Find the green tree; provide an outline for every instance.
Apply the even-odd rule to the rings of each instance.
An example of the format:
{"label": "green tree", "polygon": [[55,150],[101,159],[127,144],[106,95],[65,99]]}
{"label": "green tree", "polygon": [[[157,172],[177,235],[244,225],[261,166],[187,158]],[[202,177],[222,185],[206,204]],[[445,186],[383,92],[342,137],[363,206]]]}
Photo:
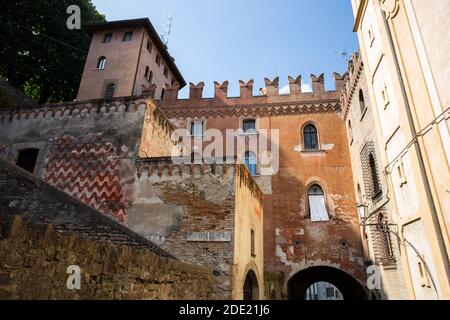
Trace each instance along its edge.
{"label": "green tree", "polygon": [[73,100],[76,96],[90,42],[89,35],[83,30],[69,30],[66,25],[69,15],[66,11],[68,6],[75,4],[81,8],[81,24],[85,24],[99,21],[105,21],[105,17],[97,12],[90,0],[0,0],[0,77],[8,80],[11,85],[22,90],[34,100],[39,103],[68,101]]}

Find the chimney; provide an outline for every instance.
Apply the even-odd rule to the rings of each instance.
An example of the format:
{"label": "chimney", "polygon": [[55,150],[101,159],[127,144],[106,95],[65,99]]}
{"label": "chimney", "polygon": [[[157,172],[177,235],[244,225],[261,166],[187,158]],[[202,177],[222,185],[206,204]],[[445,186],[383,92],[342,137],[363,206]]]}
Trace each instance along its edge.
{"label": "chimney", "polygon": [[216,80],[214,83],[214,97],[217,99],[227,99],[228,88],[229,82],[227,81],[225,81],[221,84],[219,84]]}
{"label": "chimney", "polygon": [[240,98],[249,98],[253,97],[253,89],[254,79],[250,80],[246,83],[244,81],[240,80],[239,79],[240,87]]}
{"label": "chimney", "polygon": [[316,93],[321,93],[325,92],[324,79],[324,75],[323,73],[318,77],[317,77],[313,74],[311,74],[311,79],[313,92]]}
{"label": "chimney", "polygon": [[301,75],[300,75],[295,78],[295,79],[290,76],[288,76],[289,85],[290,89],[290,94],[293,95],[297,94],[301,94],[302,90],[301,77]]}
{"label": "chimney", "polygon": [[204,84],[204,82],[200,82],[196,85],[191,82],[190,83],[190,88],[189,99],[200,100],[202,99],[202,95]]}
{"label": "chimney", "polygon": [[275,96],[279,95],[279,77],[277,77],[272,81],[267,78],[264,79],[266,87],[266,95],[269,96]]}

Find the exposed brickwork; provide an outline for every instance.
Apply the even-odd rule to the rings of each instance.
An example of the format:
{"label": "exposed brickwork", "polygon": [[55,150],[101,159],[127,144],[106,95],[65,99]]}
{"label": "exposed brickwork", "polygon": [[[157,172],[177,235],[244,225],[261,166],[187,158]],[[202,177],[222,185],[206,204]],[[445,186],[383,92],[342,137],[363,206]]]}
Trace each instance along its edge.
{"label": "exposed brickwork", "polygon": [[[230,299],[236,291],[242,294],[243,279],[236,279],[233,269],[238,267],[245,269],[251,256],[238,262],[235,247],[236,227],[236,201],[242,201],[238,196],[245,189],[250,193],[250,197],[261,201],[261,192],[259,188],[243,165],[227,164],[220,165],[194,164],[174,164],[170,158],[139,159],[137,169],[139,179],[135,188],[137,191],[132,202],[130,213],[130,226],[146,237],[159,239],[160,246],[173,254],[182,261],[207,266],[214,270],[214,298],[221,299]],[[189,240],[192,234],[201,233],[226,233],[231,238],[218,241]],[[242,213],[239,219],[243,220],[248,216],[255,214],[262,218],[262,212],[258,212],[253,209]],[[258,244],[262,249],[262,224],[254,226],[258,237]],[[239,287],[233,287],[234,282],[239,283]],[[243,241],[249,241],[250,237],[246,237]],[[146,212],[155,210],[155,214]],[[260,278],[262,279],[262,265],[261,270]],[[234,182],[238,178],[238,185]]]}

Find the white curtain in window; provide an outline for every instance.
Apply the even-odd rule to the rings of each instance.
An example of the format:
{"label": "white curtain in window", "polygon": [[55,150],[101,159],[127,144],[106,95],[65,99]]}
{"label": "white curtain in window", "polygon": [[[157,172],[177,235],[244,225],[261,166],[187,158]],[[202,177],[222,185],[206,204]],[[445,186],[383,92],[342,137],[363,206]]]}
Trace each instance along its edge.
{"label": "white curtain in window", "polygon": [[324,195],[309,195],[309,205],[310,209],[311,221],[328,221],[329,218],[325,205]]}

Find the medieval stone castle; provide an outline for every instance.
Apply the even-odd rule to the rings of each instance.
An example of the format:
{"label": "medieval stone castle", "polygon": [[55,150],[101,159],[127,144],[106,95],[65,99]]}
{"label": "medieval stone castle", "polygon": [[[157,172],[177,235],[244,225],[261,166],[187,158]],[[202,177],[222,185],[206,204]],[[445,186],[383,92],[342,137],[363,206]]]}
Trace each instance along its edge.
{"label": "medieval stone castle", "polygon": [[[215,83],[214,98],[202,98],[203,83],[190,84],[189,99],[178,99],[178,93],[187,83],[148,18],[86,25],[92,39],[76,101],[51,105],[23,105],[0,108],[0,251],[0,275],[0,296],[6,298],[211,299],[307,299],[332,298],[339,294],[345,299],[449,299],[448,269],[450,193],[448,108],[450,97],[447,91],[449,67],[444,54],[449,44],[437,43],[425,18],[450,7],[431,0],[426,10],[416,0],[352,0],[361,52],[353,55],[344,75],[334,73],[335,90],[325,90],[324,75],[311,75],[312,92],[301,92],[301,76],[289,77],[290,94],[279,94],[278,79],[265,79],[265,87],[254,96],[253,80],[240,81],[240,96],[228,97],[228,82]],[[72,292],[65,287],[68,265],[78,265],[82,271],[81,288]],[[426,50],[430,46],[443,48],[433,55]],[[322,292],[318,283],[332,284]],[[448,33],[448,23],[436,27]],[[420,37],[410,30],[421,29]]]}

